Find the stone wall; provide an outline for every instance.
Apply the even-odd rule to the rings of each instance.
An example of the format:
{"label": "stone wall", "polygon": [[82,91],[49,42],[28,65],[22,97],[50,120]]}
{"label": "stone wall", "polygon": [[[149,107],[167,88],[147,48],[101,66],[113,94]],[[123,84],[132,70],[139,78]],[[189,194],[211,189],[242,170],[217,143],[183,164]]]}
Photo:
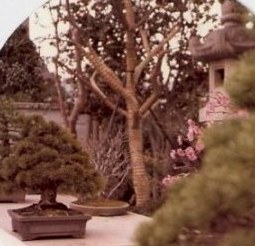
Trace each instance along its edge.
{"label": "stone wall", "polygon": [[[34,115],[34,114],[43,116],[47,121],[53,121],[60,125],[64,127],[64,121],[58,106],[47,103],[15,103],[15,107],[21,114],[30,115]],[[89,116],[85,114],[81,114],[79,117],[77,124],[76,131],[77,129],[77,137],[83,147],[85,146],[87,137],[89,133],[89,123],[88,125],[89,120]]]}

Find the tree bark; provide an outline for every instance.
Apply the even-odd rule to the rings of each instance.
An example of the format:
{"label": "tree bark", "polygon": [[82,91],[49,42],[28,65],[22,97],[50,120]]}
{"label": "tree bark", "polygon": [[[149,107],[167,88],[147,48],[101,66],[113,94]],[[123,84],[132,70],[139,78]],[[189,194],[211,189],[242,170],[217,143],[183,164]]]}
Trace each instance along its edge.
{"label": "tree bark", "polygon": [[[73,108],[69,117],[69,126],[70,132],[74,134],[77,137],[76,127],[79,116],[84,108],[86,103],[87,103],[87,92],[85,86],[85,82],[83,77],[82,64],[81,66],[82,60],[82,56],[78,47],[76,45],[75,47],[75,53],[76,71],[79,76],[77,81],[78,85],[78,91]],[[74,29],[73,34],[73,38],[77,43],[81,42],[78,31]]]}
{"label": "tree bark", "polygon": [[134,76],[135,68],[137,64],[137,58],[135,40],[135,17],[132,6],[132,2],[129,0],[123,0],[126,11],[126,15],[125,13],[127,27],[126,36],[126,40],[125,44],[126,48],[126,93],[131,96],[125,98],[128,113],[127,116],[127,123],[129,143],[129,147],[132,166],[132,172],[133,184],[135,192],[136,198],[136,206],[141,207],[147,204],[150,198],[150,188],[148,176],[146,172],[145,164],[143,158],[143,150],[142,125],[141,116],[139,112],[139,103],[136,97],[136,85]]}
{"label": "tree bark", "polygon": [[56,198],[57,196],[57,189],[53,188],[46,188],[42,190],[41,191],[41,196],[39,204],[42,205],[52,205],[57,204]]}
{"label": "tree bark", "polygon": [[150,186],[149,181],[144,162],[143,155],[143,148],[142,127],[141,120],[138,114],[135,111],[134,113],[131,107],[128,112],[127,124],[128,132],[129,145],[130,155],[132,166],[132,172],[133,182],[136,198],[136,206],[141,207],[145,205],[149,201],[150,197]]}

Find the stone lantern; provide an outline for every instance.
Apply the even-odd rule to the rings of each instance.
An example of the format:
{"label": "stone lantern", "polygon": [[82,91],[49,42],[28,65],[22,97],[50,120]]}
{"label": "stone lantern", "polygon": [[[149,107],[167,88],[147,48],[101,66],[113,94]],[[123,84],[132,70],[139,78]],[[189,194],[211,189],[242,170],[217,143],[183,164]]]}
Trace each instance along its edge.
{"label": "stone lantern", "polygon": [[200,121],[220,121],[230,116],[232,111],[227,105],[230,101],[226,93],[223,88],[224,83],[225,83],[233,70],[236,62],[241,54],[247,51],[255,48],[255,33],[245,27],[242,21],[241,9],[243,8],[240,4],[233,0],[225,0],[221,7],[222,13],[221,21],[222,23],[222,28],[211,32],[204,38],[203,42],[196,36],[192,36],[190,40],[189,47],[191,53],[194,58],[199,61],[209,63],[209,99],[206,107],[200,110]]}

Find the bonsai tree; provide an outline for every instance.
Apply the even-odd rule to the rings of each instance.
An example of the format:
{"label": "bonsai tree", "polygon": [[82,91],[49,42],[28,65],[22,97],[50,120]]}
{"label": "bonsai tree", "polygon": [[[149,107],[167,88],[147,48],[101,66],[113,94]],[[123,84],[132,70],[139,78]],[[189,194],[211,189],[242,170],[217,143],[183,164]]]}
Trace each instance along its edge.
{"label": "bonsai tree", "polygon": [[171,188],[167,202],[156,213],[152,221],[144,225],[137,231],[136,238],[139,246],[169,246],[188,245],[194,246],[198,245],[243,246],[254,246],[255,234],[255,156],[254,152],[255,146],[255,116],[254,112],[255,108],[255,53],[253,52],[245,55],[237,66],[233,75],[227,82],[226,89],[236,105],[250,112],[249,116],[244,118],[234,118],[230,120],[211,127],[206,131],[204,139],[205,145],[205,154],[200,172],[177,182]]}
{"label": "bonsai tree", "polygon": [[28,188],[39,191],[41,195],[41,199],[36,206],[39,210],[46,208],[65,208],[57,202],[56,199],[58,189],[74,194],[78,194],[84,197],[92,196],[98,192],[102,184],[100,175],[97,172],[89,163],[87,154],[82,150],[80,145],[74,137],[59,126],[53,122],[47,122],[40,116],[32,116],[23,118],[22,122],[21,135],[22,139],[14,145],[11,155],[3,160],[2,173],[6,179],[22,188]]}

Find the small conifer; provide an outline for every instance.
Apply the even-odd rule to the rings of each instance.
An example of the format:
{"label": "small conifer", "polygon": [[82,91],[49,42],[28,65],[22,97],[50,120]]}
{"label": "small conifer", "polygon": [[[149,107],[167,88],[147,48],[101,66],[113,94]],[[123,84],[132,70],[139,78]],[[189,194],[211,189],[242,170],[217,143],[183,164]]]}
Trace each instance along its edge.
{"label": "small conifer", "polygon": [[10,157],[4,158],[1,173],[6,179],[22,188],[27,188],[39,191],[41,195],[40,206],[47,204],[52,205],[57,204],[56,199],[57,192],[60,188],[63,191],[84,196],[89,197],[97,193],[101,186],[101,178],[99,174],[89,162],[88,155],[82,149],[80,145],[74,137],[54,122],[47,122],[40,116],[32,116],[28,117],[24,117],[20,123],[22,124],[21,133],[21,140],[14,144]]}

